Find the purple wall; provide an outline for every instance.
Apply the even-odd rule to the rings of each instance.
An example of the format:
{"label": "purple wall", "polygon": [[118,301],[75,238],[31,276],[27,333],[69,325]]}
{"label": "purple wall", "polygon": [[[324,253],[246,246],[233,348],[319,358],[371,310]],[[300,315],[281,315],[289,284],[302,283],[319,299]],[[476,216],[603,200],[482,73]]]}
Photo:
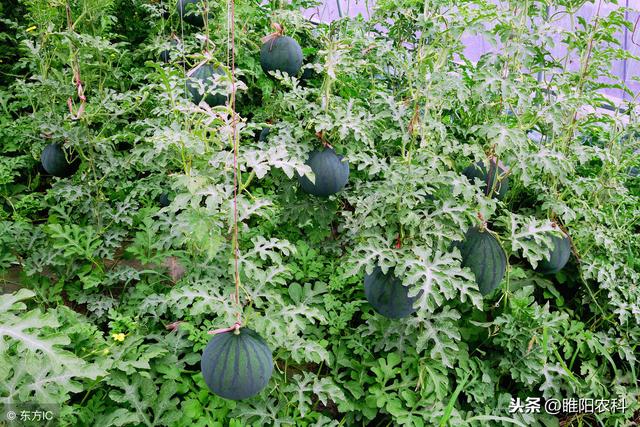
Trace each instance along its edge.
{"label": "purple wall", "polygon": [[[375,0],[323,0],[322,5],[304,11],[306,17],[315,21],[329,22],[340,18],[340,12],[345,16],[355,17],[361,15],[366,18],[370,16],[375,5]],[[640,61],[631,59],[615,61],[612,65],[611,72],[625,81],[634,93],[640,92],[640,83],[632,79],[640,77]],[[463,39],[466,46],[465,55],[470,59],[475,61],[483,54],[492,50],[491,45],[480,36],[469,35]],[[605,16],[617,7],[625,6],[636,9],[627,13],[627,19],[634,24],[640,15],[640,0],[618,0],[619,5],[615,5],[603,0],[599,15]],[[640,27],[635,35],[626,29],[619,34],[625,49],[634,55],[640,55]],[[589,21],[594,18],[598,9],[599,0],[592,3],[586,3],[577,14]],[[607,89],[605,93],[619,98],[630,99],[633,97],[617,89]],[[571,23],[568,17],[564,17],[553,24],[565,30],[571,28]],[[566,51],[558,42],[556,46],[552,51],[554,58],[561,58]],[[577,69],[579,58],[570,58],[570,69]]]}
{"label": "purple wall", "polygon": [[361,15],[368,19],[375,4],[375,0],[321,0],[321,5],[304,11],[303,14],[309,19],[316,21],[329,22],[340,18],[340,12],[342,12],[342,16],[357,17],[355,16]]}

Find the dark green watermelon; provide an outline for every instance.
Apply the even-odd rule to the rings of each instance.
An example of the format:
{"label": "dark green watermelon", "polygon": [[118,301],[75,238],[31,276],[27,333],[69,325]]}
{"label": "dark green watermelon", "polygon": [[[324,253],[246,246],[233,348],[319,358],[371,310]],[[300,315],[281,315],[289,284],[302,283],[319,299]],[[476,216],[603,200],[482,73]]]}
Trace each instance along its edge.
{"label": "dark green watermelon", "polygon": [[221,67],[214,68],[211,64],[203,64],[196,69],[189,77],[187,80],[187,88],[191,96],[192,101],[198,105],[203,98],[203,94],[200,93],[200,88],[197,82],[201,82],[203,83],[206,95],[203,100],[211,107],[220,106],[225,105],[227,99],[225,94],[218,93],[214,94],[209,92],[216,91],[217,87],[213,80],[214,75],[224,76],[226,71]]}
{"label": "dark green watermelon", "polygon": [[489,174],[486,168],[483,160],[465,168],[462,173],[472,182],[477,178],[485,183],[480,187],[484,190],[485,195],[501,199],[505,196],[509,188],[509,183],[508,176],[498,181],[499,176],[506,172],[506,168],[499,163],[496,166],[496,160],[491,158]]}
{"label": "dark green watermelon", "polygon": [[169,43],[169,48],[164,50],[160,52],[160,59],[165,63],[169,63],[171,60],[171,53],[178,45],[178,43],[176,39],[171,39]]}
{"label": "dark green watermelon", "polygon": [[169,206],[174,197],[174,195],[169,193],[169,192],[164,191],[166,192],[161,193],[159,197],[158,198],[158,202],[161,207],[165,207]]}
{"label": "dark green watermelon", "polygon": [[408,287],[403,286],[401,280],[394,276],[392,268],[385,275],[380,268],[376,267],[371,274],[365,275],[364,282],[364,287],[365,297],[377,313],[392,319],[397,319],[406,317],[415,312],[413,305],[417,297],[408,297]]}
{"label": "dark green watermelon", "polygon": [[558,237],[554,235],[552,238],[554,248],[551,251],[549,259],[541,261],[538,266],[538,271],[539,271],[545,274],[554,274],[560,271],[567,263],[571,254],[571,244],[568,236]]}
{"label": "dark green watermelon", "polygon": [[260,55],[260,62],[263,70],[267,75],[272,71],[279,71],[286,73],[290,76],[296,76],[302,66],[303,58],[301,47],[293,38],[286,36],[279,36],[264,43],[261,48]]}
{"label": "dark green watermelon", "polygon": [[44,148],[41,154],[41,162],[44,169],[48,174],[59,177],[67,177],[75,173],[78,167],[79,162],[77,158],[70,162],[68,160],[72,155],[66,155],[64,150],[60,144],[55,143],[51,143]]}
{"label": "dark green watermelon", "polygon": [[481,293],[486,296],[497,288],[502,280],[506,271],[506,256],[504,251],[495,237],[487,231],[482,231],[478,228],[470,228],[467,232],[463,241],[456,246],[460,249],[462,257],[462,267],[469,267],[474,274]]}
{"label": "dark green watermelon", "polygon": [[[204,5],[202,0],[178,0],[177,5],[178,16],[183,20],[188,23],[194,26],[201,27],[204,25],[204,20],[202,12]],[[211,17],[211,14],[208,15]]]}
{"label": "dark green watermelon", "polygon": [[307,82],[314,79],[318,78],[319,76],[318,72],[316,72],[316,70],[312,68],[304,68],[300,77],[300,81],[303,82]]}
{"label": "dark green watermelon", "polygon": [[270,129],[269,127],[265,127],[261,129],[258,140],[261,142],[266,142],[269,134],[270,133]]}
{"label": "dark green watermelon", "polygon": [[536,130],[531,130],[527,132],[527,137],[536,144],[539,145],[541,144],[544,138],[544,135],[540,132]]}
{"label": "dark green watermelon", "polygon": [[204,350],[201,361],[201,370],[206,384],[212,392],[226,399],[241,400],[254,396],[266,387],[272,374],[273,368],[272,352],[261,336],[249,328],[241,327],[238,334],[233,331],[220,333],[213,336]]}
{"label": "dark green watermelon", "polygon": [[306,164],[310,166],[315,176],[315,183],[305,176],[299,176],[298,178],[300,185],[305,192],[316,196],[325,197],[338,192],[342,190],[348,181],[349,173],[349,163],[341,156],[337,155],[333,149],[326,148],[322,151],[313,151],[310,155]]}
{"label": "dark green watermelon", "polygon": [[[630,167],[628,171],[628,175],[633,178],[639,177],[640,173],[640,167],[633,166],[631,167]],[[635,160],[640,159],[640,149],[634,151]]]}

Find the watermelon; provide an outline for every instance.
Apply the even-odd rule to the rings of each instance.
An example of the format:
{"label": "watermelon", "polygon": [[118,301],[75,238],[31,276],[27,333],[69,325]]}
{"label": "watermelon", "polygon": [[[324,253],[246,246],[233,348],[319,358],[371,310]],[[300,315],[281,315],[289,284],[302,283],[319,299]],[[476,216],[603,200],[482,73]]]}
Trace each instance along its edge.
{"label": "watermelon", "polygon": [[69,157],[65,152],[61,145],[56,143],[51,143],[44,148],[41,154],[41,165],[48,174],[59,177],[66,177],[71,175],[76,172],[79,163],[77,158],[70,162],[68,160]]}
{"label": "watermelon", "polygon": [[265,127],[261,129],[258,139],[261,142],[266,142],[269,134],[270,133],[270,129],[269,127]]}
{"label": "watermelon", "polygon": [[462,257],[462,267],[469,267],[474,274],[481,293],[487,295],[496,289],[502,280],[506,271],[506,256],[504,251],[495,237],[487,231],[475,227],[468,230],[463,241],[456,245],[460,250]]}
{"label": "watermelon", "polygon": [[191,96],[192,101],[198,105],[203,98],[203,94],[200,91],[199,81],[204,85],[205,92],[204,101],[211,107],[225,105],[226,101],[226,95],[218,93],[214,94],[210,92],[218,92],[220,88],[213,82],[214,75],[225,76],[225,69],[221,67],[214,68],[211,64],[204,64],[199,66],[196,70],[192,72],[187,81],[187,88]]}
{"label": "watermelon", "polygon": [[260,61],[263,71],[268,75],[273,71],[279,71],[286,73],[290,76],[296,76],[302,66],[303,58],[301,47],[293,38],[286,36],[278,36],[263,43],[260,53]]}
{"label": "watermelon", "polygon": [[544,274],[554,274],[560,271],[567,263],[571,254],[571,244],[568,236],[559,237],[554,235],[552,237],[553,247],[549,259],[541,261],[538,266],[538,270]]}
{"label": "watermelon", "polygon": [[302,70],[302,72],[300,76],[300,82],[303,83],[308,83],[311,81],[320,77],[320,74],[313,68],[307,67]]}
{"label": "watermelon", "polygon": [[313,195],[324,197],[334,194],[342,190],[348,181],[349,173],[349,166],[347,161],[343,160],[343,157],[336,154],[334,150],[330,148],[326,148],[322,151],[314,151],[310,154],[306,164],[310,166],[315,176],[315,183],[305,176],[298,176],[300,187],[306,192]]}
{"label": "watermelon", "polygon": [[537,145],[541,144],[544,138],[543,134],[540,132],[536,130],[531,130],[527,132],[527,137]]}
{"label": "watermelon", "polygon": [[161,193],[159,197],[158,198],[158,202],[161,207],[165,207],[169,206],[174,197],[174,195],[169,193],[169,192],[164,191],[166,192]]}
{"label": "watermelon", "polygon": [[[633,166],[631,166],[628,171],[628,175],[633,178],[637,178],[640,174],[640,165],[639,167]],[[634,155],[636,159],[640,159],[640,149],[634,151]]]}
{"label": "watermelon", "polygon": [[482,188],[486,196],[491,196],[498,199],[502,199],[506,194],[509,188],[509,184],[508,177],[505,177],[501,180],[497,181],[501,175],[506,172],[506,168],[499,162],[497,167],[495,158],[490,160],[490,173],[488,173],[484,162],[481,161],[469,166],[463,170],[463,173],[472,183],[476,177],[483,182]]}
{"label": "watermelon", "polygon": [[169,43],[169,48],[164,50],[160,52],[160,59],[165,63],[169,63],[171,60],[171,51],[175,49],[178,45],[178,41],[175,39],[171,39]]}
{"label": "watermelon", "polygon": [[271,377],[273,369],[272,352],[262,337],[254,331],[243,326],[237,331],[219,333],[213,336],[204,350],[201,360],[201,371],[208,388],[214,393],[224,398],[234,400],[241,400],[254,396],[266,387]]}
{"label": "watermelon", "polygon": [[317,74],[313,68],[305,68],[302,73],[300,77],[300,80],[304,81],[313,79],[314,78],[318,75]]}
{"label": "watermelon", "polygon": [[364,287],[365,297],[377,313],[392,319],[397,319],[406,317],[412,314],[415,310],[413,306],[416,297],[408,297],[408,287],[403,286],[401,280],[394,276],[393,269],[389,270],[387,274],[383,274],[382,269],[376,266],[372,273],[365,275],[364,282]]}
{"label": "watermelon", "polygon": [[[177,5],[178,16],[183,20],[188,23],[194,26],[201,27],[204,25],[204,20],[203,16],[202,11],[205,5],[202,0],[178,0]],[[211,17],[210,13],[208,17]]]}

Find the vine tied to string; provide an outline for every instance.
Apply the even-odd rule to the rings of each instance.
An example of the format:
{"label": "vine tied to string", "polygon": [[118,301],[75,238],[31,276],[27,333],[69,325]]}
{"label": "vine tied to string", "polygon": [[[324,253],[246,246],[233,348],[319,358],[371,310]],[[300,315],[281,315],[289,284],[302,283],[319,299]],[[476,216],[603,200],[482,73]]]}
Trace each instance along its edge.
{"label": "vine tied to string", "polygon": [[[234,275],[235,291],[233,296],[233,300],[237,310],[236,316],[237,320],[232,326],[208,331],[208,334],[213,335],[233,331],[237,335],[242,325],[242,308],[240,302],[239,248],[238,239],[238,206],[237,202],[238,190],[238,157],[239,143],[237,135],[237,117],[235,109],[235,93],[236,89],[235,68],[235,0],[228,0],[227,5],[228,9],[227,62],[226,64],[230,71],[231,83],[231,91],[229,99],[229,106],[231,114],[231,125],[233,153],[233,168],[234,172],[233,185],[233,218],[232,247],[234,262]],[[186,76],[188,78],[201,66],[209,62],[212,58],[205,42],[204,53],[205,58],[188,72]],[[167,325],[167,330],[174,330],[178,328],[180,321]],[[180,23],[183,41],[184,39],[184,26],[183,17],[180,15]],[[205,4],[205,12],[208,10]],[[205,31],[208,33],[208,27]]]}
{"label": "vine tied to string", "polygon": [[229,332],[233,331],[237,334],[242,325],[240,321],[237,321],[233,326],[226,328],[222,328],[214,330],[208,331],[208,334],[212,335]]}
{"label": "vine tied to string", "polygon": [[[86,97],[84,94],[84,87],[80,75],[80,69],[76,47],[71,42],[71,51],[72,55],[71,66],[73,74],[72,82],[76,87],[78,97],[80,100],[80,106],[78,109],[77,113],[74,113],[74,103],[72,97],[67,98],[67,104],[72,120],[78,120],[82,115],[85,109]],[[74,32],[74,23],[72,19],[70,1],[67,0],[66,5],[66,14],[68,29],[69,32]]]}
{"label": "vine tied to string", "polygon": [[234,302],[238,311],[236,314],[237,320],[231,327],[218,329],[207,332],[212,335],[234,331],[237,335],[242,325],[242,309],[240,301],[239,249],[238,236],[238,205],[237,201],[238,193],[238,157],[239,143],[237,135],[237,120],[235,108],[235,93],[236,89],[235,68],[235,0],[228,0],[228,35],[227,58],[227,65],[230,71],[231,81],[231,90],[229,104],[231,115],[234,178],[233,181],[233,223],[232,246],[234,261],[234,273],[235,293],[233,297]]}
{"label": "vine tied to string", "polygon": [[262,43],[266,43],[270,42],[269,50],[271,50],[273,43],[278,38],[284,35],[285,30],[283,25],[279,23],[274,22],[273,24],[272,22],[272,27],[275,31],[269,34],[261,39]]}
{"label": "vine tied to string", "polygon": [[231,88],[230,105],[232,120],[232,139],[234,155],[234,190],[233,205],[234,209],[233,230],[233,242],[232,247],[234,254],[234,271],[235,293],[235,303],[238,310],[237,315],[236,332],[241,322],[241,309],[239,296],[240,288],[239,263],[238,224],[238,207],[237,203],[238,187],[238,157],[239,143],[237,135],[237,124],[235,108],[235,94],[236,90],[235,71],[235,0],[229,0],[229,11],[228,15],[229,19],[228,30],[229,31],[228,42],[230,45],[230,59],[228,56],[228,65],[230,69],[231,81]]}

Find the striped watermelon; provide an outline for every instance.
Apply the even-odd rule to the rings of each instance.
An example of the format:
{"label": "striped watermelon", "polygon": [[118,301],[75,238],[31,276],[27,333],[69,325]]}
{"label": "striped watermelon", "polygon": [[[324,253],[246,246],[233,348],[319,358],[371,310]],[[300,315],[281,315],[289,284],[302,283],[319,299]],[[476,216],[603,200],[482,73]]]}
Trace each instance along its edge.
{"label": "striped watermelon", "polygon": [[408,297],[408,288],[402,285],[401,280],[394,276],[392,269],[384,275],[380,267],[376,267],[371,274],[367,274],[364,279],[364,286],[365,296],[376,312],[388,318],[395,319],[406,317],[412,314],[415,310],[413,304],[416,297]]}
{"label": "striped watermelon", "polygon": [[550,254],[550,259],[541,261],[538,266],[539,271],[545,274],[554,274],[560,271],[565,266],[569,259],[571,254],[571,246],[569,238],[566,236],[560,237],[552,236],[552,240],[554,247]]}
{"label": "striped watermelon", "polygon": [[272,374],[273,366],[272,352],[261,336],[251,329],[243,327],[237,333],[233,331],[216,334],[210,340],[203,353],[201,361],[201,370],[206,384],[212,392],[226,399],[239,400],[248,398],[257,394],[266,387]]}
{"label": "striped watermelon", "polygon": [[349,175],[349,165],[347,161],[343,160],[343,157],[336,154],[334,150],[330,148],[326,148],[322,151],[312,151],[306,164],[310,166],[315,176],[315,183],[312,183],[310,179],[305,176],[299,176],[298,180],[303,190],[307,193],[322,197],[325,197],[338,192],[346,185]]}
{"label": "striped watermelon", "polygon": [[506,256],[504,251],[495,237],[487,231],[475,227],[468,230],[462,243],[457,245],[460,250],[462,257],[462,267],[469,267],[474,274],[481,293],[487,295],[497,288],[505,274],[506,270]]}
{"label": "striped watermelon", "polygon": [[508,177],[500,178],[500,176],[506,172],[506,167],[500,162],[496,162],[496,158],[491,158],[488,172],[484,162],[481,161],[469,166],[463,170],[463,174],[472,182],[477,178],[485,183],[481,187],[486,195],[493,197],[499,200],[503,199],[509,189],[509,182]]}

